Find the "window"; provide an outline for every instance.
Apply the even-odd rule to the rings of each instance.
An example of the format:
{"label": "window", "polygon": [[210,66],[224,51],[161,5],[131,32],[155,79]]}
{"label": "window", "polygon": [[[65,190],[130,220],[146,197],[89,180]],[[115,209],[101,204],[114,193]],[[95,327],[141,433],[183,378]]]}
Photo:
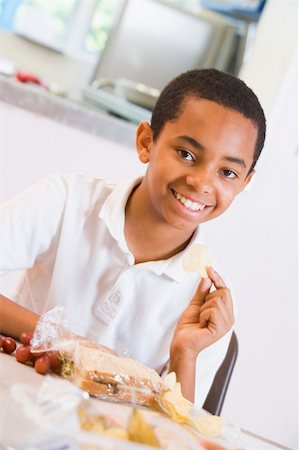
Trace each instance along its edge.
{"label": "window", "polygon": [[[0,28],[12,32],[78,60],[85,62],[91,66],[95,65],[107,41],[110,32],[124,7],[126,0],[0,0]],[[204,6],[216,9],[222,7],[230,8],[237,4],[247,8],[258,8],[257,16],[253,21],[254,26],[266,0],[167,0],[165,2],[189,11],[198,12]],[[250,31],[249,26],[251,25],[250,15],[243,25],[240,19],[240,37]],[[252,35],[256,31],[254,27]]]}
{"label": "window", "polygon": [[33,40],[58,50],[63,50],[63,48],[71,22],[72,17],[75,11],[76,1],[74,0],[55,1],[43,0],[23,0],[17,9],[14,19],[13,28],[15,32],[30,38]]}
{"label": "window", "polygon": [[120,2],[114,1],[100,1],[98,3],[91,22],[88,32],[84,41],[84,49],[89,52],[94,53],[100,52],[104,49],[112,24],[117,12],[117,7]]}
{"label": "window", "polygon": [[18,0],[0,0],[0,28],[10,31],[45,46],[79,59],[95,60],[103,49],[117,13],[122,5],[123,0]]}

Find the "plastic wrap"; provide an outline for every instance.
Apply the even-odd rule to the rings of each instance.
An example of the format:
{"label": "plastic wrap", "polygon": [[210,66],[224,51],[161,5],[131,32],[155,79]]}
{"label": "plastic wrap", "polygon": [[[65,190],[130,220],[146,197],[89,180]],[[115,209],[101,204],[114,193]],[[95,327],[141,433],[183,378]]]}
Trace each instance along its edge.
{"label": "plastic wrap", "polygon": [[60,374],[88,393],[93,396],[120,402],[125,402],[149,406],[153,406],[157,395],[164,389],[163,381],[156,371],[130,358],[118,356],[113,350],[74,335],[70,330],[64,314],[63,308],[57,307],[42,316],[38,323],[31,342],[31,352],[58,351],[61,362]]}
{"label": "plastic wrap", "polygon": [[219,437],[227,427],[224,421],[219,417],[213,416],[201,411],[195,411],[192,403],[182,396],[180,383],[176,379],[176,374],[172,372],[162,379],[156,371],[131,358],[119,356],[112,350],[79,337],[72,334],[65,319],[63,308],[56,308],[42,316],[36,328],[32,342],[33,351],[58,351],[62,362],[60,374],[91,396],[120,403],[127,403],[139,406],[147,406],[164,413],[174,422],[182,424],[192,432],[211,437]]}
{"label": "plastic wrap", "polygon": [[56,307],[43,315],[42,315],[38,322],[30,343],[32,352],[40,352],[52,350],[72,350],[74,346],[74,341],[72,333],[70,331],[65,315],[63,307]]}
{"label": "plastic wrap", "polygon": [[84,343],[78,344],[73,355],[74,361],[73,381],[80,387],[94,396],[98,396],[102,398],[109,398],[118,401],[140,404],[149,406],[153,404],[155,397],[164,387],[161,377],[153,370],[130,358],[122,357],[86,346]]}
{"label": "plastic wrap", "polygon": [[88,448],[106,450],[135,450],[161,448],[167,450],[178,448],[182,450],[201,450],[201,438],[157,412],[144,408],[107,402],[86,397],[78,388],[65,381],[46,376],[37,393],[34,387],[23,384],[17,384],[12,387],[13,397],[18,403],[32,422],[36,437],[33,441],[24,443],[22,450],[30,450],[34,448],[51,450],[64,448],[69,449]]}

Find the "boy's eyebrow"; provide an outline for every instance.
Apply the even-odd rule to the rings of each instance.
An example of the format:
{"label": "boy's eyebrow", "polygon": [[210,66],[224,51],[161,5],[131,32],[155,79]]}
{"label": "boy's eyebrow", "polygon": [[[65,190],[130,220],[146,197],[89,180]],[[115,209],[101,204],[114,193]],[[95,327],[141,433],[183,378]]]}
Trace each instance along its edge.
{"label": "boy's eyebrow", "polygon": [[186,135],[181,135],[183,136],[178,136],[179,141],[180,140],[188,143],[195,148],[199,150],[203,150],[204,148],[204,146],[198,142],[198,141],[191,137]]}
{"label": "boy's eyebrow", "polygon": [[[189,136],[185,135],[181,135],[183,136],[178,136],[178,139],[182,141],[186,142],[198,150],[204,150],[205,148],[203,145],[193,138]],[[245,168],[247,167],[245,162],[244,159],[231,156],[228,156],[224,157],[224,159],[229,162],[235,163]]]}
{"label": "boy's eyebrow", "polygon": [[230,162],[235,163],[245,168],[245,170],[247,166],[246,165],[245,161],[243,159],[235,157],[226,156],[224,159]]}

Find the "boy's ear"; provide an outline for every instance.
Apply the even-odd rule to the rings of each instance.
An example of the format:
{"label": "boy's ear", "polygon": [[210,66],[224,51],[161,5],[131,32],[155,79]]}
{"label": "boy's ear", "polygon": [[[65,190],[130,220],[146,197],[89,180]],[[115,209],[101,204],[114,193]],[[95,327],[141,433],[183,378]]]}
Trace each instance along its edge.
{"label": "boy's ear", "polygon": [[136,133],[136,146],[140,161],[143,163],[148,163],[150,158],[150,154],[152,146],[153,139],[153,135],[152,130],[150,126],[147,122],[142,122],[138,125]]}
{"label": "boy's ear", "polygon": [[253,179],[255,174],[255,170],[252,170],[248,176],[246,177],[243,188],[241,189],[243,190],[245,189],[247,191],[250,189],[252,180]]}

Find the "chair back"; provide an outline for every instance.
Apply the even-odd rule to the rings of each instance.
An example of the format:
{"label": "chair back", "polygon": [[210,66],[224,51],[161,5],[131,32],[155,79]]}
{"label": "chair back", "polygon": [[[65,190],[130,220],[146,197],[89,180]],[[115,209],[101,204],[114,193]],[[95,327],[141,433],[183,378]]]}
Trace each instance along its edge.
{"label": "chair back", "polygon": [[204,409],[214,415],[220,415],[221,413],[224,402],[230,381],[235,365],[237,359],[238,353],[238,342],[237,337],[234,331],[233,331],[228,348],[226,355],[215,376],[209,392],[203,405],[203,409]]}

